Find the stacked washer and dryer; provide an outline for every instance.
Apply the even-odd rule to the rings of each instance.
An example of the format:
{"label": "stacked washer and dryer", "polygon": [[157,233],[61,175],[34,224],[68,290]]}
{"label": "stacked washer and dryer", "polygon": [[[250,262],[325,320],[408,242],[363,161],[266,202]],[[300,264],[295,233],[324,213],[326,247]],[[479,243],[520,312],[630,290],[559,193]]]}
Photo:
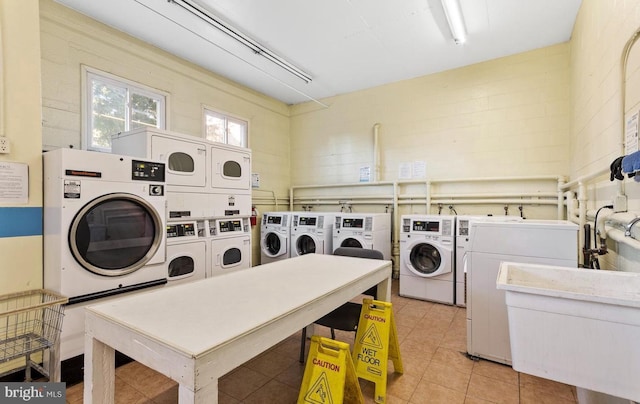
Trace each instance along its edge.
{"label": "stacked washer and dryer", "polygon": [[227,145],[188,135],[151,128],[143,128],[112,135],[112,152],[145,157],[165,162],[167,169],[167,262],[165,266],[170,285],[211,277],[218,269],[235,268],[247,268],[251,266],[250,230],[249,219],[251,212],[251,153],[249,149]]}
{"label": "stacked washer and dryer", "polygon": [[44,191],[44,287],[69,297],[61,338],[60,355],[63,360],[82,354],[84,345],[84,307],[120,295],[167,284],[167,274],[164,265],[166,258],[166,184],[165,163],[142,158],[71,149],[59,149],[43,153]]}

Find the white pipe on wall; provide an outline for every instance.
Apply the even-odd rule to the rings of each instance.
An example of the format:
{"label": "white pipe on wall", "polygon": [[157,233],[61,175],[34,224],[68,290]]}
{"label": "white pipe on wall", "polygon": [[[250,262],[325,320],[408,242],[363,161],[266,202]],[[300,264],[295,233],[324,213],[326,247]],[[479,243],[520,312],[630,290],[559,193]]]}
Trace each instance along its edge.
{"label": "white pipe on wall", "polygon": [[380,124],[376,122],[373,126],[374,142],[373,158],[374,164],[374,176],[373,181],[376,182],[381,180],[381,176],[380,171],[381,171],[380,164],[381,166],[380,157],[379,134],[379,130]]}

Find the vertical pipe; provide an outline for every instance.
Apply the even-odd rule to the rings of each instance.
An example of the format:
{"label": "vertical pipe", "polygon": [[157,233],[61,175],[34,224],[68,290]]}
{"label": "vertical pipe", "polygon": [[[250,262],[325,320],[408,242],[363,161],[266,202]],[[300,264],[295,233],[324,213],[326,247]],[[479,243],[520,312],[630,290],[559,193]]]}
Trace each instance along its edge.
{"label": "vertical pipe", "polygon": [[563,186],[566,180],[562,177],[558,177],[558,185],[557,190],[558,196],[557,215],[557,219],[560,220],[564,219],[564,199]]}
{"label": "vertical pipe", "polygon": [[373,158],[374,166],[374,176],[373,181],[376,182],[381,180],[380,171],[380,157],[379,134],[379,130],[380,124],[376,122],[373,126],[374,142]]}
{"label": "vertical pipe", "polygon": [[400,217],[399,206],[399,186],[396,180],[393,184],[393,211],[392,244],[393,268],[393,279],[399,279],[399,253],[400,255],[399,242]]}
{"label": "vertical pipe", "polygon": [[431,183],[430,181],[426,181],[426,206],[426,214],[430,214],[431,198]]}
{"label": "vertical pipe", "polygon": [[[588,248],[588,246],[584,246],[584,227],[587,222],[586,217],[587,208],[586,205],[587,200],[586,193],[585,185],[581,180],[578,184],[578,194],[579,222],[578,239],[579,247],[578,251],[582,251],[582,248]],[[587,264],[583,262],[582,265]]]}

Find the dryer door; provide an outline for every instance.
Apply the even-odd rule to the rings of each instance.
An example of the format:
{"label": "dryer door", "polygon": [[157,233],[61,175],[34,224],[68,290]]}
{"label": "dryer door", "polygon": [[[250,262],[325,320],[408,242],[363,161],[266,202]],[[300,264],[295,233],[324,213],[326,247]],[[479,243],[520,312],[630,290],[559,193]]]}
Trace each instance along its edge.
{"label": "dryer door", "polygon": [[181,186],[202,187],[206,187],[206,155],[207,151],[204,144],[195,142],[190,142],[185,140],[159,136],[153,136],[151,141],[152,145],[151,158],[166,161],[167,175],[167,184]]}
{"label": "dryer door", "polygon": [[251,156],[249,150],[230,150],[221,146],[221,147],[211,147],[211,166],[212,164],[211,187],[214,188],[233,189],[246,191],[251,189]]}
{"label": "dryer door", "polygon": [[450,272],[450,268],[448,264],[449,260],[446,255],[446,251],[444,251],[436,245],[423,241],[411,244],[405,252],[405,262],[408,268],[415,274],[422,277],[431,277]]}
{"label": "dryer door", "polygon": [[122,193],[114,193],[101,196],[91,201],[78,211],[71,224],[68,236],[69,247],[74,258],[83,267],[89,271],[103,276],[118,276],[131,273],[141,268],[152,259],[163,242],[164,234],[162,219],[157,211],[144,199],[132,194]]}

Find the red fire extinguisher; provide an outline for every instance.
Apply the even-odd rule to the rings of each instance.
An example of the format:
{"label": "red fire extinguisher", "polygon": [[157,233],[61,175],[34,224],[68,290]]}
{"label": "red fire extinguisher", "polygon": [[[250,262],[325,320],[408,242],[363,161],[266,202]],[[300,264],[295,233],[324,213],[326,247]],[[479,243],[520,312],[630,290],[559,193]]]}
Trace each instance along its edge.
{"label": "red fire extinguisher", "polygon": [[255,226],[257,224],[257,220],[258,212],[255,206],[252,206],[250,221],[251,226]]}

